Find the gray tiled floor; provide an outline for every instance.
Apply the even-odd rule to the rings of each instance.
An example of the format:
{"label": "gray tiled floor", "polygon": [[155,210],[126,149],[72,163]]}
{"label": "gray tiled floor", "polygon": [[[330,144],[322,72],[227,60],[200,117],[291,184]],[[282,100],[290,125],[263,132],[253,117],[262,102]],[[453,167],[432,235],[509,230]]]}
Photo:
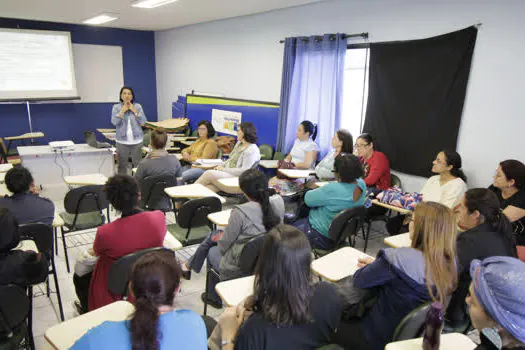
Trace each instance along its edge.
{"label": "gray tiled floor", "polygon": [[[58,305],[55,292],[48,298],[44,295],[36,297],[34,301],[34,313],[33,330],[37,349],[45,349],[49,348],[46,344],[44,337],[45,330],[59,322],[59,316]],[[204,290],[205,280],[205,274],[204,269],[199,274],[193,273],[190,281],[184,280],[182,285],[180,294],[176,299],[176,307],[190,309],[202,314],[203,308],[203,303],[201,302],[200,295]],[[68,319],[74,318],[77,314],[73,307],[73,302],[77,299],[72,281],[73,273],[67,273],[62,244],[59,240],[59,255],[55,256],[60,289],[64,308],[65,318]],[[383,223],[374,223],[367,251],[368,254],[375,255],[380,248],[385,247],[382,241],[385,236],[381,233],[384,228]],[[62,199],[67,189],[64,185],[64,188],[57,189],[53,188],[53,192],[44,190],[42,195],[54,200],[57,210],[63,209]],[[75,258],[81,248],[76,248],[68,249],[70,263],[73,271]],[[187,247],[183,251],[179,251],[178,255],[181,260],[190,255],[192,250],[196,247]],[[86,231],[82,236],[84,239],[92,241],[94,236],[94,230]],[[208,314],[213,317],[220,315],[221,311],[208,306]],[[357,249],[362,250],[365,242],[359,238],[356,245]],[[167,219],[167,223],[171,223],[175,220],[173,214],[168,214]],[[54,284],[51,280],[51,290],[54,291]],[[115,217],[116,213],[112,212],[112,221]],[[43,291],[44,285],[40,285]]]}

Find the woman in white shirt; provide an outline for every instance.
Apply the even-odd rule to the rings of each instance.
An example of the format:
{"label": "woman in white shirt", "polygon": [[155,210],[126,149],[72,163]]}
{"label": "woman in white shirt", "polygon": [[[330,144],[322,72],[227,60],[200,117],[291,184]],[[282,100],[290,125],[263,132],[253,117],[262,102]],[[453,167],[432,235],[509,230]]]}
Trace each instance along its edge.
{"label": "woman in white shirt", "polygon": [[[285,159],[286,162],[291,162],[298,169],[312,169],[314,166],[317,158],[318,148],[317,144],[314,141],[317,135],[317,126],[309,121],[303,121],[300,124],[296,132],[296,139],[290,152]],[[299,181],[286,179],[281,179],[274,177],[269,181],[270,187],[272,187],[282,194],[298,191],[304,180]]]}
{"label": "woman in white shirt", "polygon": [[242,122],[239,126],[237,134],[238,140],[228,159],[223,166],[218,166],[213,170],[208,170],[203,173],[195,183],[203,185],[215,192],[221,191],[232,194],[240,194],[243,192],[239,189],[232,189],[221,184],[218,180],[225,178],[240,176],[244,171],[251,168],[260,161],[260,151],[256,144],[257,140],[257,134],[255,126],[249,122]]}
{"label": "woman in white shirt", "polygon": [[[432,172],[436,174],[428,179],[421,191],[423,201],[428,201],[437,202],[453,209],[459,204],[463,195],[467,190],[466,177],[461,168],[462,164],[461,156],[456,151],[443,151],[439,152],[432,164]],[[398,234],[406,231],[407,225],[404,225],[405,215],[399,215],[389,219],[387,223],[387,230],[392,235]]]}

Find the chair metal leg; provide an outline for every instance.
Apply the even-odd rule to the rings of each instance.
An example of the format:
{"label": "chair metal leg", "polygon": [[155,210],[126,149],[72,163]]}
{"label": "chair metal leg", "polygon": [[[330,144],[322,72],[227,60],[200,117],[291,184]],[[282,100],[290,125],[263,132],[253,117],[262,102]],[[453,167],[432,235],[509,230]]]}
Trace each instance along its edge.
{"label": "chair metal leg", "polygon": [[59,252],[58,245],[58,228],[56,227],[52,230],[54,230],[54,234],[55,254],[56,255],[58,256]]}
{"label": "chair metal leg", "polygon": [[[59,287],[58,278],[56,273],[56,269],[54,260],[53,258],[51,262],[52,264],[52,272],[54,279],[58,302],[60,315],[61,321],[64,321],[64,313],[63,308],[60,291]],[[48,280],[48,285],[49,283],[49,278]]]}
{"label": "chair metal leg", "polygon": [[66,240],[64,232],[64,231],[61,227],[61,232],[63,244],[64,253],[66,262],[67,270],[68,273],[70,273],[70,267],[68,258],[67,247]]}
{"label": "chair metal leg", "polygon": [[209,280],[209,276],[210,272],[209,268],[207,268],[206,273],[205,290],[205,297],[203,303],[204,301],[204,306],[203,315],[206,316],[207,314],[207,306],[208,306],[206,301],[208,300],[208,294]]}
{"label": "chair metal leg", "polygon": [[33,286],[28,286],[29,311],[27,321],[27,327],[30,349],[33,350],[35,349],[35,345],[34,341],[32,325],[33,313]]}
{"label": "chair metal leg", "polygon": [[366,253],[368,243],[371,227],[371,223],[368,223],[368,225],[365,238],[365,243],[363,252]]}

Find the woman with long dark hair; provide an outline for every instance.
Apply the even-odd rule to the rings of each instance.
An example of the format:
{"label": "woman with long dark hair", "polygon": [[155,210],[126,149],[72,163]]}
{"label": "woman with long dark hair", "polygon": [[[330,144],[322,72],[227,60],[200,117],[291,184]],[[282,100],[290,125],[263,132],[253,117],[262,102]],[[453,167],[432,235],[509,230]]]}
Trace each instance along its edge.
{"label": "woman with long dark hair", "polygon": [[[196,252],[189,260],[188,268],[200,273],[206,257],[209,265],[220,271],[221,279],[226,280],[241,277],[238,260],[245,241],[250,238],[269,231],[275,226],[283,221],[284,213],[284,200],[273,190],[268,188],[268,182],[266,176],[256,169],[249,169],[242,173],[239,179],[239,187],[248,200],[247,203],[234,206],[223,234],[217,237],[218,234],[214,232],[202,242]],[[208,298],[207,302],[212,306],[221,307],[220,298],[215,294],[214,283],[209,283]]]}
{"label": "woman with long dark hair", "polygon": [[308,240],[302,232],[292,226],[279,225],[269,232],[262,249],[255,272],[254,295],[245,301],[244,308],[254,312],[237,331],[238,323],[231,317],[236,317],[234,312],[226,311],[219,321],[222,331],[222,343],[233,342],[235,349],[269,350],[278,349],[316,349],[331,342],[341,315],[341,304],[338,296],[332,285],[325,283],[313,284],[311,273],[311,250]]}
{"label": "woman with long dark hair", "polygon": [[334,162],[336,158],[339,154],[344,153],[352,154],[353,150],[353,138],[351,134],[348,130],[344,129],[338,129],[334,135],[331,141],[331,145],[333,149],[323,158],[315,168],[315,172],[317,177],[321,180],[326,181],[333,180],[335,177],[333,170],[334,168]]}
{"label": "woman with long dark hair", "polygon": [[181,349],[207,349],[205,324],[201,317],[195,312],[188,310],[175,310],[174,305],[175,299],[180,289],[181,269],[173,253],[167,250],[148,253],[137,260],[133,268],[130,287],[132,294],[135,298],[135,311],[129,320],[116,322],[107,321],[89,331],[73,345],[72,349],[77,350],[91,349],[136,350]]}
{"label": "woman with long dark hair", "polygon": [[506,160],[500,163],[495,175],[493,184],[489,187],[497,196],[500,202],[500,207],[512,224],[517,246],[519,258],[525,262],[525,165],[521,162],[517,160]]}
{"label": "woman with long dark hair", "polygon": [[459,269],[460,273],[458,287],[452,297],[446,314],[449,324],[456,325],[464,325],[468,321],[468,317],[464,302],[471,281],[469,270],[471,262],[475,259],[483,259],[493,256],[517,256],[515,242],[512,231],[512,226],[510,222],[500,209],[500,204],[497,197],[491,190],[483,188],[474,188],[466,192],[456,210],[459,228],[466,230],[459,235],[457,241],[457,252]]}
{"label": "woman with long dark hair", "polygon": [[141,105],[135,102],[136,97],[132,88],[128,86],[121,87],[119,95],[120,103],[116,104],[112,107],[111,122],[116,128],[116,146],[118,158],[118,174],[126,174],[128,170],[128,158],[132,157],[132,167],[136,167],[142,158],[142,147],[144,135],[141,126],[147,122],[145,114]]}
{"label": "woman with long dark hair", "polygon": [[241,190],[232,189],[222,184],[217,180],[238,176],[246,170],[251,168],[260,161],[260,151],[256,144],[257,140],[257,131],[254,125],[249,122],[242,122],[239,126],[237,133],[238,141],[234,147],[228,159],[223,166],[218,166],[214,169],[205,171],[198,179],[195,183],[203,185],[215,192],[221,191],[233,194],[240,194]]}

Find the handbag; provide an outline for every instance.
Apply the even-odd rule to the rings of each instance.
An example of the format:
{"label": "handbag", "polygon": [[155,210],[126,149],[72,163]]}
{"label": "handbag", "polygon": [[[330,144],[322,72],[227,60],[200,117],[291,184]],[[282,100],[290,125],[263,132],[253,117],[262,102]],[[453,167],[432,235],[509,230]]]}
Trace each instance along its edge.
{"label": "handbag", "polygon": [[[278,169],[295,169],[296,167],[294,163],[287,161],[283,160],[279,160],[278,163]],[[277,173],[277,178],[282,179],[289,179],[286,176],[278,172]]]}
{"label": "handbag", "polygon": [[342,308],[342,315],[341,319],[344,321],[350,321],[362,318],[368,309],[370,309],[375,303],[377,299],[378,288],[374,288],[362,289],[355,286],[353,276],[350,276],[334,284],[336,291],[341,298]]}

